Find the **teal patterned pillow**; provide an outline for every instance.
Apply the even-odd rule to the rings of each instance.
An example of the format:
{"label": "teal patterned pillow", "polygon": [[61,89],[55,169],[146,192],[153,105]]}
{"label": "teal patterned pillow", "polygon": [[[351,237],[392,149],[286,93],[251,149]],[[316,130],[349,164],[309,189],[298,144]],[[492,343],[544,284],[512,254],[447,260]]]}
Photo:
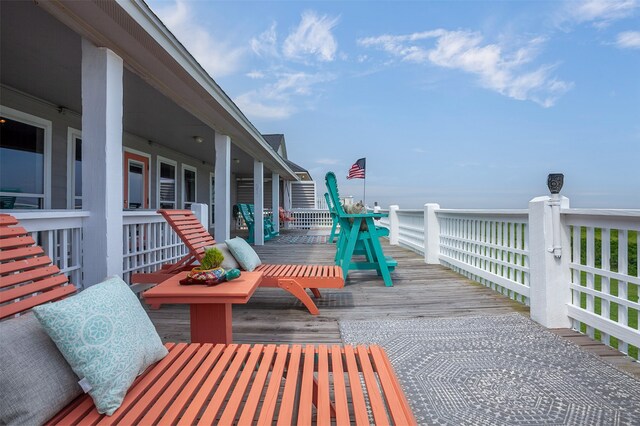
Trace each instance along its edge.
{"label": "teal patterned pillow", "polygon": [[226,245],[242,268],[243,269],[250,272],[260,265],[261,261],[257,254],[249,244],[243,239],[239,237],[232,239],[225,240]]}
{"label": "teal patterned pillow", "polygon": [[33,308],[36,317],[63,355],[81,381],[89,387],[89,392],[99,412],[111,415],[121,404],[128,389],[137,376],[149,366],[163,358],[168,353],[153,325],[137,298],[124,281],[115,276],[95,285],[70,298],[54,303],[43,305]]}

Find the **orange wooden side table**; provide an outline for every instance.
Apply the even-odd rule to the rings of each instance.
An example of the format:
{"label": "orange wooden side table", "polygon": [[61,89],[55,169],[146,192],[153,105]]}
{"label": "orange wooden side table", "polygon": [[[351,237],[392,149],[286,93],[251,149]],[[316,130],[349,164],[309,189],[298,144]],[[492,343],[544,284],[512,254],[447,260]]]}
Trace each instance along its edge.
{"label": "orange wooden side table", "polygon": [[247,272],[243,271],[240,277],[232,281],[209,287],[202,285],[180,285],[179,281],[185,278],[188,272],[181,272],[143,293],[144,301],[150,305],[173,304],[190,304],[191,343],[232,343],[232,304],[246,304],[262,280],[262,272]]}

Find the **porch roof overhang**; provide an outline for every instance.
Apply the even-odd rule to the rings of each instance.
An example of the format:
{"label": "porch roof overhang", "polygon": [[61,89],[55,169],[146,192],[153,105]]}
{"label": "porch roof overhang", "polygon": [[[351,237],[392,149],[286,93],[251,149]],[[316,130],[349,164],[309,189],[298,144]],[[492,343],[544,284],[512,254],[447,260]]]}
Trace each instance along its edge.
{"label": "porch roof overhang", "polygon": [[82,36],[99,46],[108,48],[120,56],[128,68],[161,93],[217,132],[230,136],[234,144],[252,157],[263,161],[266,168],[288,180],[300,180],[296,174],[264,139],[259,132],[229,97],[142,0],[118,0],[111,2],[81,2],[70,0],[53,0],[37,4]]}

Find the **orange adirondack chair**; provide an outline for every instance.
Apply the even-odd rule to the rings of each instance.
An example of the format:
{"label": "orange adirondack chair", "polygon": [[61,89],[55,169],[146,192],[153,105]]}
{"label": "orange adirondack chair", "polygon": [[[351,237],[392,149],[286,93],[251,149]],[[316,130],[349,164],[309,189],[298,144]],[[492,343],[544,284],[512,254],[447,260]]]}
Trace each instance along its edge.
{"label": "orange adirondack chair", "polygon": [[[307,293],[305,289],[309,289],[317,299],[321,297],[319,289],[328,288],[344,288],[344,279],[341,267],[332,265],[296,265],[262,264],[255,270],[263,272],[263,278],[260,287],[279,287],[290,293],[300,300],[313,315],[318,315],[319,311],[315,303]],[[205,248],[216,244],[214,239],[190,210],[158,210],[182,240],[190,252],[177,263],[163,265],[159,271],[151,273],[132,274],[131,283],[139,284],[148,283],[159,283],[169,278],[175,273],[189,269],[204,256]]]}
{"label": "orange adirondack chair", "polygon": [[[110,417],[98,413],[89,394],[83,394],[51,418],[46,424],[74,425],[117,424],[200,424],[243,425],[247,424],[270,425],[277,419],[278,424],[292,424],[295,418],[299,424],[369,424],[370,413],[377,424],[416,425],[416,421],[384,350],[377,346],[323,345],[278,345],[167,343],[168,355],[137,378],[129,389],[120,408]],[[0,213],[0,320],[6,320],[35,306],[69,296],[74,293],[76,289],[44,253],[13,216]]]}

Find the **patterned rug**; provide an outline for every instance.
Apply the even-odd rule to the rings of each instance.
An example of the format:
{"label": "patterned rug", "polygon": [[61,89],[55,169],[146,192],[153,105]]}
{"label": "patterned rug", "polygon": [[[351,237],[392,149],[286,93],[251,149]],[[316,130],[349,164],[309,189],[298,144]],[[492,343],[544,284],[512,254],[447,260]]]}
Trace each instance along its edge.
{"label": "patterned rug", "polygon": [[518,313],[501,316],[447,319],[382,320],[370,321],[340,321],[340,329],[343,342],[352,344],[363,343],[378,344],[385,348],[407,395],[419,423],[434,425],[640,425],[640,381],[602,361],[595,355],[585,352],[576,345],[550,332]]}
{"label": "patterned rug", "polygon": [[285,234],[274,238],[268,241],[269,244],[275,243],[276,244],[326,244],[328,241],[329,235],[313,235],[291,234]]}

